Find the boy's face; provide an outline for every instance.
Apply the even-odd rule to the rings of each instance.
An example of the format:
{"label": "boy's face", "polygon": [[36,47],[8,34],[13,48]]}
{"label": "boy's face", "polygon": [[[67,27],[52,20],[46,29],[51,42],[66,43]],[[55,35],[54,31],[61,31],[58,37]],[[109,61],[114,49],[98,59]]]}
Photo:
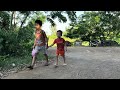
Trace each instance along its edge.
{"label": "boy's face", "polygon": [[41,28],[41,26],[40,25],[36,23],[35,26],[35,27],[37,30]]}
{"label": "boy's face", "polygon": [[57,32],[57,37],[61,37],[61,32]]}

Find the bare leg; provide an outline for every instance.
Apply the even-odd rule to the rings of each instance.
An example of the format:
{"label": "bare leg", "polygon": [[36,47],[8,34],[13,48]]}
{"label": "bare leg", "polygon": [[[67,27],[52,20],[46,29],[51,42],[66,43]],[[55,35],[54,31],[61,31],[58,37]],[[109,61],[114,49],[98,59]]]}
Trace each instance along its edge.
{"label": "bare leg", "polygon": [[30,66],[27,68],[33,69],[33,67],[34,67],[37,56],[37,52],[34,57],[33,55],[31,66]]}
{"label": "bare leg", "polygon": [[66,59],[65,56],[66,55],[62,56],[64,61],[64,63],[66,63]]}
{"label": "bare leg", "polygon": [[45,67],[46,66],[48,66],[48,61],[49,63],[48,59],[48,55],[46,54],[44,54],[46,61]]}
{"label": "bare leg", "polygon": [[32,60],[32,62],[31,66],[34,67],[36,59],[36,56],[34,56]]}
{"label": "bare leg", "polygon": [[58,65],[58,56],[56,56],[56,65]]}
{"label": "bare leg", "polygon": [[62,65],[68,65],[66,64],[66,60],[65,56],[66,55],[62,56],[64,61],[64,64]]}
{"label": "bare leg", "polygon": [[59,67],[58,66],[58,56],[57,54],[56,59],[55,68]]}

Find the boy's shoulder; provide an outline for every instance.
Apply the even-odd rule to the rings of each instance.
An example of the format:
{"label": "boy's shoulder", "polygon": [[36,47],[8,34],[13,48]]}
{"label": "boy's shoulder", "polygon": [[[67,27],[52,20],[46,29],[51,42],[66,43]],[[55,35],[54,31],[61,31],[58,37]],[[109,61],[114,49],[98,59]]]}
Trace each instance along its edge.
{"label": "boy's shoulder", "polygon": [[[60,38],[60,40],[66,40],[64,38]],[[59,40],[59,38],[54,39],[57,40]]]}
{"label": "boy's shoulder", "polygon": [[46,33],[44,32],[46,31],[42,30],[43,33]]}
{"label": "boy's shoulder", "polygon": [[66,39],[62,38],[60,38],[64,40]]}

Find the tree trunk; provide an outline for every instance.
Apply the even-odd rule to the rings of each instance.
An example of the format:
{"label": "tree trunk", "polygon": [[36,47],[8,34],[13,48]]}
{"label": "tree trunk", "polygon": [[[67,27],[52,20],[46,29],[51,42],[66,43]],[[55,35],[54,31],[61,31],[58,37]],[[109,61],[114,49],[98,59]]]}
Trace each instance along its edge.
{"label": "tree trunk", "polygon": [[14,12],[13,21],[14,19],[14,27],[15,25],[15,21],[16,17],[15,19],[16,12]]}
{"label": "tree trunk", "polygon": [[29,15],[28,13],[22,22],[21,21],[20,30],[22,28],[26,20]]}
{"label": "tree trunk", "polygon": [[10,29],[12,27],[12,23],[13,19],[14,11],[12,11],[10,23]]}

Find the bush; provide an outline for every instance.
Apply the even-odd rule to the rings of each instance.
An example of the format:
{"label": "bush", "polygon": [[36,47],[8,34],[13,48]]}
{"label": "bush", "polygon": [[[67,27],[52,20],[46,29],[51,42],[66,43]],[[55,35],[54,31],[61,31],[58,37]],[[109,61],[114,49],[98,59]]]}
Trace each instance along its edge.
{"label": "bush", "polygon": [[23,28],[23,29],[16,31],[18,30],[14,31],[16,30],[7,30],[9,31],[1,30],[0,28],[0,55],[12,55],[10,56],[22,55],[29,52],[30,51],[33,44],[33,38],[34,38],[33,34],[33,30],[28,30],[27,28]]}

